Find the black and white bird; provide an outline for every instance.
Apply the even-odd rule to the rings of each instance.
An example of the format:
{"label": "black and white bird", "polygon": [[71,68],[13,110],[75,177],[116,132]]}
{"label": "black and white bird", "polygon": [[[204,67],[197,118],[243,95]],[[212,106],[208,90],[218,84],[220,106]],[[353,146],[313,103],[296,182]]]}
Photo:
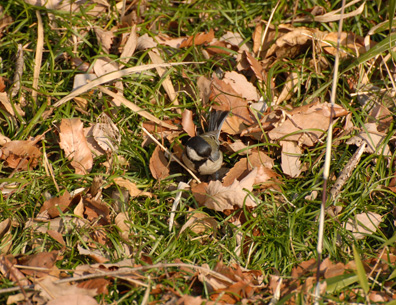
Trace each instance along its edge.
{"label": "black and white bird", "polygon": [[208,131],[202,134],[190,138],[187,142],[183,154],[182,159],[185,165],[194,172],[195,172],[201,175],[210,175],[216,173],[221,167],[223,160],[223,156],[220,150],[219,136],[221,131],[222,126],[229,113],[228,111],[220,111],[213,110],[210,115],[208,127]]}

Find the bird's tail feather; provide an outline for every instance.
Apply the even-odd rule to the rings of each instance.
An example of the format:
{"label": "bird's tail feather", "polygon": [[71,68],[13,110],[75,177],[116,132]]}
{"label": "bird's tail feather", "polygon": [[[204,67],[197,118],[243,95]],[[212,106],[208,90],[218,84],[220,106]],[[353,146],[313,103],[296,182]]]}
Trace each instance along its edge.
{"label": "bird's tail feather", "polygon": [[223,124],[229,113],[229,111],[213,110],[212,110],[210,114],[208,129],[208,132],[212,131],[216,131],[217,133],[217,138],[219,137],[221,130]]}

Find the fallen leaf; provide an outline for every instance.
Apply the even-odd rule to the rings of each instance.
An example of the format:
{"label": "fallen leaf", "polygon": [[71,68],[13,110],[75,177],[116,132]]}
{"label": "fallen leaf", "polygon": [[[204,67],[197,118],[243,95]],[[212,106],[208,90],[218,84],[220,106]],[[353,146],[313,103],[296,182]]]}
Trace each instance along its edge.
{"label": "fallen leaf", "polygon": [[190,211],[190,216],[185,224],[183,225],[178,234],[179,236],[183,232],[188,228],[193,232],[197,234],[202,234],[204,233],[209,229],[213,230],[214,235],[217,231],[217,221],[212,217],[206,214],[206,213],[195,211],[192,208]]}
{"label": "fallen leaf", "polygon": [[111,46],[113,42],[114,37],[115,37],[113,32],[111,31],[104,30],[101,28],[97,26],[94,26],[93,28],[97,38],[99,44],[102,48],[105,53],[109,54],[110,52]]}
{"label": "fallen leaf", "polygon": [[184,41],[180,44],[180,48],[191,47],[189,46],[196,45],[200,45],[210,43],[214,38],[214,32],[212,28],[208,33],[199,33],[195,35],[189,37]]}
{"label": "fallen leaf", "polygon": [[16,116],[15,109],[19,116],[25,116],[25,112],[20,108],[19,104],[13,103],[12,105],[11,102],[10,103],[9,98],[7,92],[0,92],[0,104],[1,108],[5,109],[12,117],[15,117]]}
{"label": "fallen leaf", "polygon": [[[359,56],[365,53],[366,51],[364,44],[364,38],[353,33],[348,32],[342,32],[340,39],[340,57],[344,59],[351,55],[351,54],[355,56]],[[338,32],[332,32],[325,35],[322,40],[321,46],[325,52],[334,56],[336,55],[337,51],[336,47],[338,38]]]}
{"label": "fallen leaf", "polygon": [[150,159],[150,163],[149,167],[152,174],[155,179],[160,180],[164,179],[169,176],[168,160],[166,159],[165,155],[162,151],[159,146],[157,146],[154,151]]}
{"label": "fallen leaf", "polygon": [[377,131],[377,123],[366,123],[360,132],[355,136],[345,142],[349,145],[356,145],[359,147],[364,143],[366,143],[366,147],[364,151],[371,154],[375,153],[383,155],[390,155],[390,150],[388,144],[384,145],[384,140],[389,136],[385,133]]}
{"label": "fallen leaf", "polygon": [[185,109],[182,114],[182,123],[183,129],[190,137],[194,137],[196,134],[196,129],[195,125],[193,121],[193,115],[192,111]]}
{"label": "fallen leaf", "polygon": [[254,85],[247,80],[245,76],[241,74],[234,71],[230,71],[232,72],[226,72],[223,77],[222,81],[231,86],[234,91],[238,93],[241,97],[249,101],[258,101],[260,98],[259,93],[258,95],[257,90]]}
{"label": "fallen leaf", "polygon": [[129,241],[129,235],[131,231],[130,222],[126,213],[122,212],[118,214],[115,219],[115,224],[119,229],[121,232],[121,236],[124,241]]}
{"label": "fallen leaf", "polygon": [[32,267],[38,267],[38,269],[44,268],[44,270],[35,270],[34,268],[28,269],[24,269],[22,266],[20,269],[24,274],[39,278],[45,277],[50,274],[55,275],[59,273],[59,271],[55,264],[59,257],[59,251],[52,251],[50,252],[40,252],[30,256],[24,257],[18,260],[18,264],[23,266]]}
{"label": "fallen leaf", "polygon": [[382,221],[382,216],[376,213],[372,212],[363,213],[356,215],[354,220],[350,219],[345,225],[345,229],[352,232],[352,233],[356,239],[362,239],[369,235],[370,235],[376,232],[378,228],[378,226]]}
{"label": "fallen leaf", "polygon": [[47,302],[46,305],[98,305],[99,303],[92,297],[87,295],[81,294],[72,294],[68,295],[60,296],[54,299]]}
{"label": "fallen leaf", "polygon": [[[330,120],[330,113],[331,105],[328,103],[314,103],[296,108],[289,112],[285,121],[267,133],[272,140],[278,140],[280,139],[290,141],[295,141],[302,145],[313,146],[328,128]],[[335,117],[346,115],[348,112],[341,106],[335,104]]]}
{"label": "fallen leaf", "polygon": [[303,152],[296,142],[292,141],[280,141],[280,145],[282,146],[281,161],[281,167],[284,173],[288,175],[293,178],[298,177],[302,171],[301,161],[300,160],[300,156]]}
{"label": "fallen leaf", "polygon": [[71,205],[73,201],[72,202],[72,198],[67,190],[62,195],[58,197],[54,197],[44,202],[40,210],[40,213],[43,213],[44,211],[48,211],[50,217],[53,218],[57,217],[62,213],[66,211]]}
{"label": "fallen leaf", "polygon": [[[278,175],[270,169],[273,167],[274,161],[263,152],[261,151],[254,151],[246,158],[241,158],[227,174],[223,180],[223,186],[229,186],[236,180],[241,180],[245,177],[251,172],[253,168],[258,167],[256,168],[262,167],[267,169],[272,173],[271,177],[275,177]],[[263,168],[262,171],[266,171]],[[267,178],[270,179],[270,177]]]}
{"label": "fallen leaf", "polygon": [[60,126],[60,146],[65,152],[67,158],[71,160],[71,164],[75,169],[77,174],[83,175],[91,171],[93,165],[93,161],[92,154],[88,146],[87,141],[84,135],[83,128],[83,124],[79,118],[73,118],[71,119],[62,119]]}
{"label": "fallen leaf", "polygon": [[35,168],[38,164],[38,159],[42,156],[40,151],[35,144],[37,142],[28,140],[26,141],[16,141],[6,142],[1,149],[1,159],[6,161],[6,165],[12,168],[17,168],[20,170],[26,170],[29,168]]}
{"label": "fallen leaf", "polygon": [[[0,271],[4,278],[6,278],[16,283],[19,285],[25,286],[30,284],[30,282],[21,271],[17,269],[14,265],[16,264],[16,260],[11,256],[9,259],[9,257],[4,255],[0,255]],[[13,262],[9,261],[13,259]]]}
{"label": "fallen leaf", "polygon": [[251,207],[255,207],[257,204],[248,193],[253,190],[253,185],[255,181],[257,174],[258,169],[254,168],[247,176],[240,181],[235,180],[230,186],[225,186],[219,181],[211,181],[207,188],[207,198],[205,202],[205,206],[210,209],[217,210],[215,211],[233,210],[236,208],[243,208],[243,206]]}

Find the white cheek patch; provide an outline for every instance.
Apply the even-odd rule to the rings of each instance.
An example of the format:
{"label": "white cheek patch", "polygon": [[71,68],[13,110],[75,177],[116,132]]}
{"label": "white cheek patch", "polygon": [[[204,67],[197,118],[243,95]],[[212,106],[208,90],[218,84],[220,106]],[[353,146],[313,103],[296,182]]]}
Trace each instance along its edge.
{"label": "white cheek patch", "polygon": [[198,155],[195,150],[187,146],[186,151],[187,154],[190,160],[196,161],[200,161],[204,160],[204,158]]}

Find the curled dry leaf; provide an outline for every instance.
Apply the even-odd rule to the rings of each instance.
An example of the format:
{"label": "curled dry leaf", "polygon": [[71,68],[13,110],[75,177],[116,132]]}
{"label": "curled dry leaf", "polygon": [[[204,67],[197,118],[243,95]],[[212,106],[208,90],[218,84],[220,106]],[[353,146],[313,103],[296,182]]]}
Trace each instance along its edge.
{"label": "curled dry leaf", "polygon": [[257,175],[258,169],[254,168],[247,176],[240,181],[235,180],[230,186],[225,186],[219,181],[211,181],[207,188],[207,198],[205,202],[205,206],[210,209],[218,211],[233,210],[236,208],[241,208],[244,206],[251,207],[255,207],[257,204],[248,193],[248,192],[252,191],[255,180]]}
{"label": "curled dry leaf", "polygon": [[150,159],[150,170],[154,178],[158,180],[161,180],[169,176],[168,160],[166,159],[165,155],[162,151],[159,146],[157,146],[154,151]]}
{"label": "curled dry leaf", "polygon": [[28,140],[26,141],[16,141],[6,142],[1,149],[1,159],[6,161],[6,165],[12,168],[17,168],[20,170],[26,170],[29,168],[35,168],[38,164],[38,159],[42,156],[40,151],[35,144],[37,142]]}
{"label": "curled dry leaf", "polygon": [[71,161],[71,165],[75,168],[77,174],[83,175],[92,170],[93,162],[92,154],[88,146],[87,141],[84,135],[83,128],[83,124],[79,118],[73,118],[71,119],[62,119],[60,126],[60,147],[64,150],[67,157]]}
{"label": "curled dry leaf", "polygon": [[194,137],[196,134],[196,128],[192,118],[193,118],[193,114],[192,111],[185,109],[182,114],[182,123],[183,129],[190,137]]}
{"label": "curled dry leaf", "polygon": [[372,212],[367,212],[369,213],[364,213],[356,215],[356,217],[355,221],[351,220],[350,220],[346,223],[345,228],[349,231],[351,231],[355,238],[358,239],[362,239],[366,237],[367,235],[375,233],[378,228],[378,226],[382,221],[382,216],[376,213]]}
{"label": "curled dry leaf", "polygon": [[45,201],[42,206],[39,213],[43,213],[44,211],[48,211],[49,216],[52,218],[58,217],[61,213],[65,212],[72,204],[72,199],[68,191],[65,191],[64,194],[58,197],[55,197]]}
{"label": "curled dry leaf", "polygon": [[39,252],[33,255],[25,257],[18,259],[18,264],[29,267],[34,267],[45,268],[49,270],[36,270],[30,268],[26,269],[22,268],[20,269],[24,274],[29,275],[36,277],[44,277],[49,274],[54,275],[58,275],[59,271],[55,265],[55,262],[59,259],[59,255],[58,251],[53,251],[49,252]]}
{"label": "curled dry leaf", "polygon": [[95,140],[100,147],[106,152],[108,151],[113,152],[117,150],[121,142],[121,136],[118,128],[111,119],[106,113],[102,113],[97,119],[97,121],[92,130],[92,134]]}
{"label": "curled dry leaf", "polygon": [[211,42],[214,38],[214,30],[212,29],[207,33],[199,33],[193,36],[191,36],[184,41],[180,44],[180,48],[189,47],[193,45],[198,45],[207,44]]}
{"label": "curled dry leaf", "polygon": [[94,26],[94,31],[96,35],[98,41],[102,48],[105,53],[109,54],[110,52],[111,46],[113,42],[114,37],[115,37],[113,32],[111,31],[104,30],[101,28],[97,26]]}
{"label": "curled dry leaf", "polygon": [[124,241],[128,241],[129,239],[128,237],[131,230],[130,226],[131,225],[127,223],[128,219],[128,217],[126,213],[122,212],[116,216],[115,221],[116,226],[120,229],[121,233],[121,237]]}

